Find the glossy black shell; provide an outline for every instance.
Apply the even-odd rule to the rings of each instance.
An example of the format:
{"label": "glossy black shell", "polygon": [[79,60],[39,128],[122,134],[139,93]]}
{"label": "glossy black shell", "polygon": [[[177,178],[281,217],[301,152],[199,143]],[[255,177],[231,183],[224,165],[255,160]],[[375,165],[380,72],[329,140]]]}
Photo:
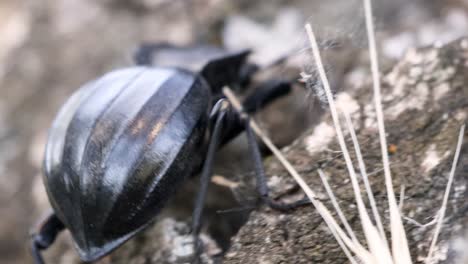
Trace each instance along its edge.
{"label": "glossy black shell", "polygon": [[173,191],[178,188],[191,171],[194,163],[189,161],[199,156],[211,101],[209,87],[202,77],[186,71],[170,68],[134,67],[115,71],[87,84],[74,93],[59,112],[51,128],[45,154],[44,171],[44,180],[49,198],[56,214],[70,231],[82,261],[92,261],[105,255],[127,240],[153,220]]}

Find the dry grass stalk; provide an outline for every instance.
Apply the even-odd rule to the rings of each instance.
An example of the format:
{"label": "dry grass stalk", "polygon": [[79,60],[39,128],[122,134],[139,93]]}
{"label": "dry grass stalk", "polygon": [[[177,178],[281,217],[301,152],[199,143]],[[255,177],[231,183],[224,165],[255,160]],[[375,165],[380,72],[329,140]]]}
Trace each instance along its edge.
{"label": "dry grass stalk", "polygon": [[[369,250],[360,244],[341,209],[336,198],[327,181],[324,172],[319,168],[318,172],[340,220],[346,229],[347,235],[331,213],[317,197],[304,180],[279,150],[253,120],[249,121],[253,130],[262,140],[301,187],[325,222],[345,254],[352,264],[358,263],[373,264],[381,263],[396,264],[412,264],[410,253],[400,211],[403,201],[398,204],[395,196],[390,169],[381,98],[381,88],[378,58],[375,37],[371,0],[363,0],[364,4],[367,34],[368,35],[374,96],[374,102],[376,110],[384,173],[390,213],[391,251],[389,246],[369,181],[358,140],[349,114],[343,109],[347,127],[352,139],[359,165],[360,173],[363,178],[365,188],[371,207],[376,226],[372,222],[365,207],[359,184],[348,149],[345,142],[339,119],[339,114],[336,107],[325,70],[315,35],[310,24],[305,26],[310,45],[317,68],[329,105],[339,144],[343,153],[352,184],[361,222]],[[460,132],[456,151],[442,205],[437,218],[437,223],[426,263],[431,260],[443,220],[458,158],[460,153],[464,131],[463,125]],[[236,110],[242,113],[242,107],[239,101],[228,87],[222,90]]]}
{"label": "dry grass stalk", "polygon": [[460,130],[456,149],[451,169],[448,181],[444,195],[442,204],[441,208],[438,213],[436,218],[437,220],[435,229],[434,233],[429,250],[428,256],[427,257],[425,263],[429,263],[432,259],[439,234],[443,223],[448,200],[456,169],[459,158],[460,153],[464,135],[465,125],[462,125]]}

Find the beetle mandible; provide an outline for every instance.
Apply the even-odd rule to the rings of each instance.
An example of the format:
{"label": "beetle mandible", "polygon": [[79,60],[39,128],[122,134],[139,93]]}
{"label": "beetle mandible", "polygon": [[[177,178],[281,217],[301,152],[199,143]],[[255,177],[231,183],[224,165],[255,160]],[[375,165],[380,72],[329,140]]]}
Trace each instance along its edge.
{"label": "beetle mandible", "polygon": [[[44,158],[44,184],[54,212],[39,225],[36,233],[32,235],[32,252],[35,263],[44,263],[40,252],[51,246],[59,232],[68,228],[80,258],[84,261],[94,261],[108,254],[150,224],[166,202],[181,185],[187,177],[201,171],[200,188],[196,198],[192,220],[192,230],[197,248],[201,216],[214,156],[217,149],[244,130],[247,132],[249,147],[255,167],[257,188],[263,201],[275,209],[288,209],[303,204],[303,200],[289,205],[269,199],[259,148],[246,116],[234,111],[222,97],[221,88],[226,85],[246,86],[251,78],[261,67],[246,62],[250,51],[229,52],[223,49],[210,46],[177,47],[169,44],[148,44],[141,47],[135,54],[136,66],[113,71],[81,87],[65,103],[57,115],[50,130]],[[291,81],[275,79],[260,84],[252,95],[244,101],[244,112],[250,115],[275,99],[291,91]]]}

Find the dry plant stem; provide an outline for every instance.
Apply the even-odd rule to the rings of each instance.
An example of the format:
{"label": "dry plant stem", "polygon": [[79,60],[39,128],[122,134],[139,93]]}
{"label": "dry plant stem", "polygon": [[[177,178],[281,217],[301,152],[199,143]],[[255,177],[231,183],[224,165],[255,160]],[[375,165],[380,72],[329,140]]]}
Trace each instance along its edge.
{"label": "dry plant stem", "polygon": [[432,258],[437,241],[444,219],[446,209],[448,200],[456,169],[460,153],[464,135],[465,125],[462,125],[459,134],[456,150],[453,161],[448,181],[444,195],[442,205],[437,215],[437,221],[434,233],[429,250],[428,255],[424,263],[430,263]]}
{"label": "dry plant stem", "polygon": [[[253,130],[261,139],[264,143],[273,153],[277,157],[280,162],[291,175],[297,182],[304,191],[310,200],[316,200],[316,196],[314,192],[309,188],[307,184],[292,166],[281,153],[279,149],[275,146],[262,130],[259,127],[255,121],[250,120],[250,124]],[[233,92],[228,88],[224,86],[223,92],[233,106],[237,111],[242,112],[242,106],[235,96]]]}
{"label": "dry plant stem", "polygon": [[[340,235],[338,230],[336,230],[333,224],[328,221],[327,221],[324,216],[325,223],[330,231],[332,233],[341,249],[352,264],[358,264],[359,262],[354,257],[348,249],[343,241],[343,240]],[[352,242],[356,244],[360,244],[359,243],[354,234],[352,229],[349,227],[349,223],[346,220],[346,218],[343,219],[345,220],[341,219],[343,223],[343,224],[347,224],[349,228],[348,233],[351,232],[353,241]],[[329,193],[327,189],[328,195],[332,200],[332,201],[336,202],[336,197],[330,189]],[[324,173],[320,169],[318,171],[321,178],[322,176],[325,181],[326,181]],[[338,214],[344,215],[343,214],[340,209],[339,206],[334,209],[338,210]],[[366,252],[362,252],[361,255],[370,255]],[[362,256],[361,259],[365,258],[367,256]],[[368,262],[363,262],[366,263]]]}
{"label": "dry plant stem", "polygon": [[318,172],[322,182],[325,188],[327,193],[331,200],[334,208],[343,224],[348,234],[354,242],[358,241],[356,237],[354,232],[348,222],[337,201],[336,197],[333,192],[326,178],[327,178],[324,172],[320,169],[318,169]]}
{"label": "dry plant stem", "polygon": [[[347,256],[350,257],[346,253],[348,251],[347,246],[361,261],[363,263],[368,264],[372,264],[376,263],[373,256],[357,241],[357,242],[352,241],[344,232],[333,217],[326,207],[320,202],[313,202],[316,209],[322,217],[335,238],[340,246]],[[347,247],[344,248],[343,249],[343,244]],[[353,263],[352,259],[349,260]],[[343,243],[340,243],[341,240]]]}
{"label": "dry plant stem", "polygon": [[405,185],[402,184],[400,188],[400,192],[399,207],[400,213],[404,205],[405,191]]}
{"label": "dry plant stem", "polygon": [[351,136],[357,158],[358,160],[360,171],[366,190],[371,207],[373,215],[381,236],[383,240],[388,248],[388,243],[380,216],[373,193],[371,186],[369,182],[366,167],[363,159],[362,154],[360,147],[351,118],[349,114],[346,109],[342,109],[343,114],[344,114],[348,130]]}
{"label": "dry plant stem", "polygon": [[392,242],[392,251],[395,263],[402,264],[407,264],[412,263],[407,240],[400,213],[395,196],[392,181],[389,163],[383,113],[381,101],[379,64],[378,59],[373,21],[371,0],[363,0],[364,4],[365,14],[367,33],[369,41],[369,48],[371,63],[371,69],[373,78],[374,94],[374,101],[377,114],[377,120],[379,131],[379,135],[384,169],[385,181],[387,191],[390,213],[390,219]]}
{"label": "dry plant stem", "polygon": [[[250,120],[250,124],[255,133],[256,133],[277,158],[304,191],[318,212],[324,220],[329,229],[341,247],[344,244],[365,263],[373,263],[371,254],[358,242],[353,242],[344,232],[333,217],[326,207],[317,199],[315,194],[280,151],[263,132],[259,127],[254,120]],[[233,106],[238,112],[242,113],[242,105],[232,91],[228,87],[224,87],[223,92]],[[352,263],[356,263],[356,261],[351,254],[346,254],[347,250],[346,247],[343,251]]]}
{"label": "dry plant stem", "polygon": [[305,27],[308,35],[310,44],[312,48],[314,59],[327,97],[339,144],[343,153],[351,181],[364,233],[373,257],[372,263],[384,263],[393,263],[390,253],[385,245],[376,228],[372,223],[366,209],[362,198],[358,181],[344,138],[339,120],[339,118],[333,96],[331,91],[329,82],[325,72],[319,49],[315,35],[310,24],[307,24]]}
{"label": "dry plant stem", "polygon": [[354,257],[351,253],[346,246],[343,241],[333,228],[330,227],[332,226],[327,226],[331,229],[330,230],[336,239],[340,247],[343,251],[349,260],[350,260],[351,264],[357,264],[359,263]]}

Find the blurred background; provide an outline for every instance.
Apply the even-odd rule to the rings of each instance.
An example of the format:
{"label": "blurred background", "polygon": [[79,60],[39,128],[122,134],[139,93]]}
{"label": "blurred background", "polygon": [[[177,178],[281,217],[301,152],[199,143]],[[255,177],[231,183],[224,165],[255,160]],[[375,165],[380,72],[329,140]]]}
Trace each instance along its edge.
{"label": "blurred background", "polygon": [[[304,70],[308,72],[308,57],[304,51],[305,44],[304,23],[311,22],[320,32],[330,71],[336,89],[341,89],[340,84],[343,79],[359,81],[365,73],[357,71],[358,62],[367,60],[358,52],[366,46],[360,1],[341,0],[235,0],[41,0],[0,0],[0,259],[0,263],[30,263],[27,246],[28,236],[31,228],[49,207],[41,180],[41,166],[47,131],[55,114],[69,95],[84,83],[97,77],[110,70],[132,65],[131,54],[141,42],[168,42],[181,45],[199,42],[205,42],[233,49],[252,48],[254,52],[253,61],[260,64],[266,64],[285,54],[292,53],[296,57],[279,67],[276,74],[294,77]],[[391,66],[408,48],[435,43],[445,43],[468,34],[468,0],[375,0],[375,13],[383,65]],[[314,93],[310,92],[306,97],[299,95],[283,104],[288,106],[268,110],[259,116],[278,145],[285,146],[316,120],[320,107],[315,106]],[[233,162],[219,161],[231,166]]]}

